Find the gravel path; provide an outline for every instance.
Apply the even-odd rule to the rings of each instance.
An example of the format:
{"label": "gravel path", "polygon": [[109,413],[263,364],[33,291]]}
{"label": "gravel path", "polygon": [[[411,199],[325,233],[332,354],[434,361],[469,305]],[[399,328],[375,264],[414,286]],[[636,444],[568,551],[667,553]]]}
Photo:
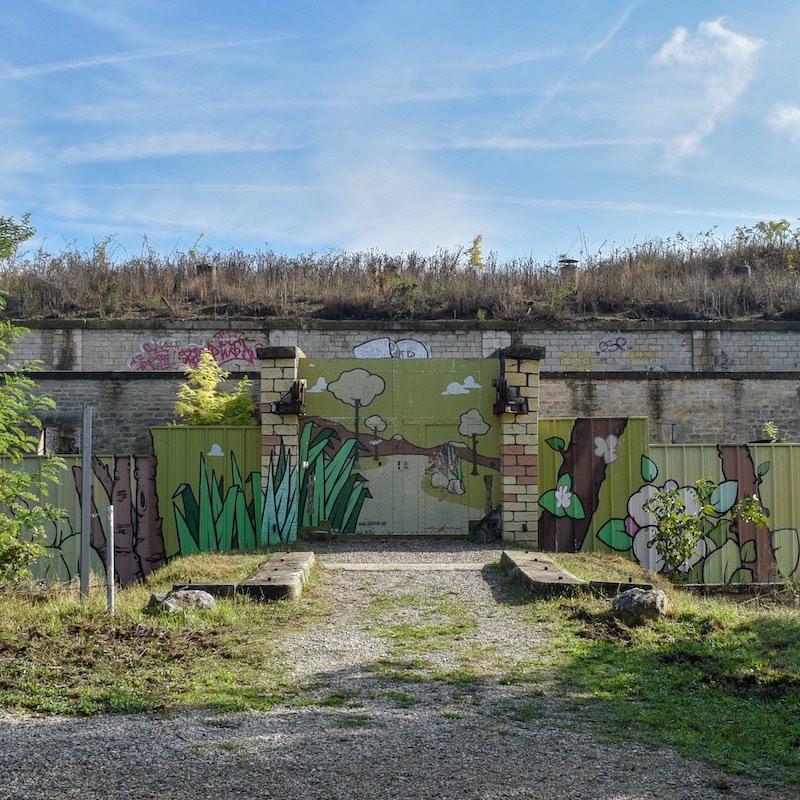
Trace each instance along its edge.
{"label": "gravel path", "polygon": [[[303,688],[300,698],[268,712],[225,715],[196,711],[164,715],[119,715],[83,719],[7,717],[0,719],[0,800],[31,798],[186,798],[340,798],[388,800],[395,798],[600,798],[607,800],[643,800],[653,798],[763,798],[766,792],[753,783],[682,758],[673,751],[630,742],[609,742],[598,725],[592,729],[571,716],[564,702],[524,679],[526,666],[541,661],[547,633],[525,624],[496,569],[467,566],[497,560],[500,551],[456,541],[337,544],[317,549],[322,566],[312,592],[332,605],[329,616],[301,631],[289,632],[281,648]],[[372,562],[407,563],[408,568],[389,571],[343,569],[342,565],[367,565]],[[414,635],[421,629],[441,638],[441,647],[420,646]],[[437,564],[462,564],[458,570],[437,570]],[[770,798],[796,797],[770,791]]]}

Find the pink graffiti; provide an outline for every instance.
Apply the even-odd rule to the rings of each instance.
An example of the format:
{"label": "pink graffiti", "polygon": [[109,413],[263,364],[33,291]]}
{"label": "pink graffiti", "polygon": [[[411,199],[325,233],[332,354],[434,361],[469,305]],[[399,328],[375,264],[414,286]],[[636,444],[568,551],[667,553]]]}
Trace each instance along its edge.
{"label": "pink graffiti", "polygon": [[205,344],[180,344],[174,338],[140,343],[140,352],[130,358],[128,362],[129,368],[136,371],[180,371],[186,365],[196,367],[204,349],[208,349],[220,365],[234,364],[251,366],[257,364],[256,348],[262,343],[248,343],[245,332],[238,329],[227,330],[219,328]]}
{"label": "pink graffiti", "polygon": [[178,354],[179,344],[174,340],[165,339],[159,341],[143,342],[140,346],[141,352],[132,357],[128,362],[128,366],[137,371],[168,371],[176,369],[178,365]]}
{"label": "pink graffiti", "polygon": [[232,362],[245,363],[253,366],[257,361],[255,350],[248,345],[244,331],[236,329],[232,330],[219,330],[215,332],[211,340],[205,345],[220,364],[224,365]]}

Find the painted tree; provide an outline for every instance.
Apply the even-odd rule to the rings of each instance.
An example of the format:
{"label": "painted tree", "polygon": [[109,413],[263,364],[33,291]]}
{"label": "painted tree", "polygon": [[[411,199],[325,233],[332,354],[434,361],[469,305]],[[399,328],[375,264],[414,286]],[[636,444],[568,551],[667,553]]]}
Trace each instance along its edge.
{"label": "painted tree", "polygon": [[[354,406],[354,428],[356,439],[360,437],[359,426],[359,411],[373,402],[376,397],[385,391],[385,383],[382,377],[360,368],[356,368],[342,373],[336,381],[328,384],[327,388],[339,401]],[[358,462],[358,450],[356,450],[354,461]]]}
{"label": "painted tree", "polygon": [[539,503],[545,510],[539,521],[539,546],[543,551],[574,552],[580,551],[599,502],[599,492],[605,478],[608,466],[617,459],[617,444],[627,425],[627,418],[577,418],[573,426],[569,444],[558,438],[547,440],[546,444],[561,453],[563,460],[559,471],[556,489],[542,495]]}
{"label": "painted tree", "polygon": [[477,458],[477,437],[484,435],[489,431],[490,426],[483,417],[479,409],[473,408],[461,415],[458,431],[463,436],[471,438],[472,442],[472,465],[473,463],[472,475],[478,475]]}
{"label": "painted tree", "polygon": [[[104,521],[106,517],[105,509],[111,505],[114,509],[115,578],[123,587],[142,578],[166,561],[161,519],[159,515],[155,482],[156,458],[152,455],[114,456],[112,468],[95,456],[92,460],[92,472],[102,488],[102,493],[91,492],[91,511],[90,544],[103,563],[107,563],[108,541]],[[82,490],[82,467],[75,465],[72,469],[75,486],[82,506],[84,501]]]}
{"label": "painted tree", "polygon": [[[770,532],[767,526],[755,524],[742,518],[736,517],[731,527],[731,532],[737,536],[740,552],[746,555],[741,559],[743,567],[752,571],[757,581],[766,582],[774,579],[777,572],[777,565],[770,539]],[[759,498],[762,475],[755,467],[750,450],[746,446],[724,445],[717,445],[724,480],[730,483],[735,482],[736,490],[735,502],[739,503],[750,497]],[[752,542],[751,546],[746,546],[748,542]]]}
{"label": "painted tree", "polygon": [[[377,439],[378,435],[386,429],[387,425],[386,421],[379,415],[372,415],[365,420],[365,424],[373,433]],[[379,459],[378,454],[378,446],[379,442],[376,441],[374,445],[375,449],[374,452],[374,456],[376,463]]]}

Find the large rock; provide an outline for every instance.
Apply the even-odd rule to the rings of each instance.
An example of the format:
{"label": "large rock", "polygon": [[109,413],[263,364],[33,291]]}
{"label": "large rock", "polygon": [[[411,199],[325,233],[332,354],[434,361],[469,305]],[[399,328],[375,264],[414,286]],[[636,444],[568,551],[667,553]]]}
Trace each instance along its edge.
{"label": "large rock", "polygon": [[636,626],[657,620],[668,612],[670,608],[669,600],[665,592],[659,589],[646,590],[638,588],[634,588],[618,594],[612,601],[612,613],[628,626]]}
{"label": "large rock", "polygon": [[216,609],[216,603],[214,597],[208,592],[201,590],[180,589],[171,591],[167,593],[153,593],[143,612],[150,614],[167,613],[175,613],[199,608],[206,609]]}

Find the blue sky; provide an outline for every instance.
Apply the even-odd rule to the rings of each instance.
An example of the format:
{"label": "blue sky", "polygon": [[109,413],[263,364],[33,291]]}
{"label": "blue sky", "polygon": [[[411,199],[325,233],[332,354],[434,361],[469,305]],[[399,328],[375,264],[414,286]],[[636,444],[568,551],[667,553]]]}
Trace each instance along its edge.
{"label": "blue sky", "polygon": [[280,253],[368,250],[428,253],[469,244],[478,232],[501,260],[530,256],[547,263],[563,252],[579,258],[650,240],[714,231],[721,236],[764,219],[797,219],[800,190],[800,3],[785,1],[717,0],[496,0],[490,2],[328,0],[2,0],[0,63],[0,216],[30,214],[48,250],[87,249],[111,234],[116,258],[139,255],[146,239],[160,253],[189,249],[197,240],[214,250],[270,248]]}

